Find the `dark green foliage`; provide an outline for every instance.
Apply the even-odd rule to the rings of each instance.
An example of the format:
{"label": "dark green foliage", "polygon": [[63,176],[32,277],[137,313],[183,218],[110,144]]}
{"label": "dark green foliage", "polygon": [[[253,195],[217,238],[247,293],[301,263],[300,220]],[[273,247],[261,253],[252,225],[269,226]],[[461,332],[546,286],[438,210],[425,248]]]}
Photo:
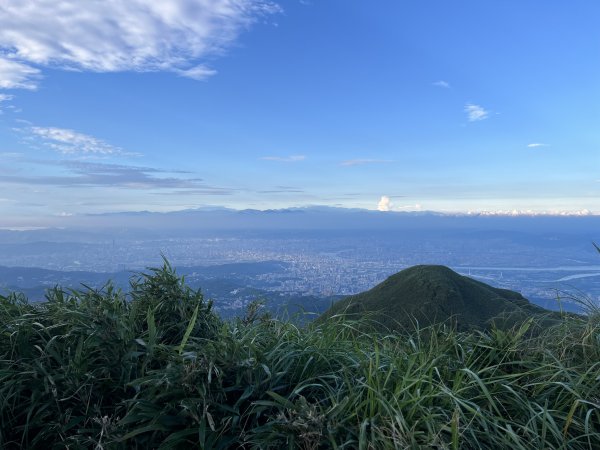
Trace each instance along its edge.
{"label": "dark green foliage", "polygon": [[302,328],[261,314],[259,303],[253,306],[246,317],[222,324],[199,293],[189,289],[165,262],[165,266],[134,278],[131,300],[109,285],[100,291],[49,291],[47,303],[32,305],[18,295],[0,298],[0,448],[145,449],[151,448],[256,449],[300,448],[389,449],[401,448],[474,449],[600,449],[600,315],[592,310],[587,317],[566,316],[556,325],[531,333],[537,319],[529,319],[509,330],[494,328],[487,331],[461,332],[439,325],[388,335],[366,332],[365,322],[339,317]]}
{"label": "dark green foliage", "polygon": [[6,298],[0,296],[0,416],[2,427],[0,434],[0,448],[49,448],[80,447],[91,447],[104,441],[109,428],[127,411],[126,401],[135,396],[136,389],[130,384],[151,367],[162,367],[166,363],[156,357],[162,351],[168,352],[169,346],[181,342],[194,311],[198,310],[191,334],[193,338],[213,338],[222,325],[200,293],[190,290],[165,262],[165,267],[154,269],[132,281],[132,301],[109,283],[101,290],[64,291],[58,288],[50,290],[45,303],[29,304],[25,299],[14,294]]}
{"label": "dark green foliage", "polygon": [[539,316],[537,323],[547,325],[556,323],[561,315],[551,313],[530,303],[518,293],[508,290],[496,288],[459,274],[444,266],[421,265],[412,267],[395,274],[369,291],[349,297],[336,303],[323,315],[323,319],[340,314],[356,318],[368,315],[376,325],[385,330],[414,329],[415,322],[424,327],[437,323],[446,322],[462,330],[489,328],[493,324],[497,327],[508,329],[533,316]]}

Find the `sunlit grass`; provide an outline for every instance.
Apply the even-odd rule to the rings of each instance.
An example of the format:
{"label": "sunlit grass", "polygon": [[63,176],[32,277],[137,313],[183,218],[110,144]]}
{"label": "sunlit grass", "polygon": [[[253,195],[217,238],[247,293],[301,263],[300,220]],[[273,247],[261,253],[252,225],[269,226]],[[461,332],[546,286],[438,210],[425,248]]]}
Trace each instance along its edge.
{"label": "sunlit grass", "polygon": [[135,279],[131,296],[107,286],[101,290],[49,291],[47,303],[31,305],[19,294],[0,298],[0,448],[251,448],[262,449],[299,448],[392,449],[396,448],[481,449],[600,449],[600,314],[594,309],[586,316],[566,315],[561,324],[532,332],[536,325],[533,319],[510,330],[461,333],[443,325],[386,335],[369,330],[368,318],[357,322],[339,316],[317,325],[299,326],[290,321],[280,321],[252,310],[247,317],[222,323],[199,292],[191,291],[167,264]]}

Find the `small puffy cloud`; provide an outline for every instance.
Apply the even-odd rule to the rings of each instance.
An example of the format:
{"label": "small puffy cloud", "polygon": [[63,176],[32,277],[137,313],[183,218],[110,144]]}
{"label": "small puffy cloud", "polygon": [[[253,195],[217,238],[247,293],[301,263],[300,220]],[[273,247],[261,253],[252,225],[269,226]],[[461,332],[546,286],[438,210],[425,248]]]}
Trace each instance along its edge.
{"label": "small puffy cloud", "polygon": [[293,155],[285,157],[277,156],[268,156],[262,157],[259,159],[268,161],[287,162],[298,162],[303,161],[307,158],[306,157],[305,155]]}
{"label": "small puffy cloud", "polygon": [[470,122],[479,121],[489,118],[489,111],[485,110],[484,108],[480,106],[475,104],[467,103],[464,110],[467,114],[468,119]]}
{"label": "small puffy cloud", "polygon": [[347,167],[360,165],[373,164],[377,164],[393,162],[391,160],[369,159],[353,159],[351,160],[346,160],[341,162],[340,165],[343,166]]}
{"label": "small puffy cloud", "polygon": [[434,86],[442,88],[446,88],[446,89],[450,88],[450,84],[447,82],[443,80],[439,80],[433,83]]}
{"label": "small puffy cloud", "polygon": [[52,127],[34,127],[29,128],[28,130],[33,138],[40,141],[45,145],[60,153],[67,154],[116,154],[121,153],[121,149],[95,137],[67,129]]}
{"label": "small puffy cloud", "polygon": [[40,0],[11,1],[7,6],[0,6],[0,88],[11,89],[15,88],[36,89],[41,68],[99,72],[135,71],[140,72],[169,71],[195,79],[204,79],[216,72],[202,64],[211,56],[219,55],[234,42],[240,33],[254,23],[270,15],[281,12],[281,7],[269,0],[130,0],[124,1]]}
{"label": "small puffy cloud", "polygon": [[377,205],[377,209],[380,211],[390,211],[393,205],[389,197],[384,195],[380,199]]}
{"label": "small puffy cloud", "polygon": [[526,146],[529,148],[534,148],[543,147],[547,146],[547,144],[541,143],[531,143]]}

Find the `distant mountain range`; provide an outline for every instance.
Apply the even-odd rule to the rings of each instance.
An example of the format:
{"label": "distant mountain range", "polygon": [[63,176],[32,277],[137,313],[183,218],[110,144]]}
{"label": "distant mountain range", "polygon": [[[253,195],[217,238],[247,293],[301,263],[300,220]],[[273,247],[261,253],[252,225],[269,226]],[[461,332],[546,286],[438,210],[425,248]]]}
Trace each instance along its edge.
{"label": "distant mountain range", "polygon": [[[448,214],[430,211],[405,212],[393,211],[384,212],[380,211],[321,206],[263,210],[248,209],[238,210],[217,207],[190,209],[172,212],[151,212],[147,211],[63,216],[50,217],[45,224],[15,224],[13,228],[36,225],[45,226],[46,230],[36,230],[30,229],[29,233],[37,233],[43,235],[51,228],[73,231],[100,232],[111,230],[115,233],[121,233],[127,230],[143,230],[147,232],[166,232],[188,233],[203,230],[239,231],[266,230],[280,231],[285,230],[366,230],[412,229],[431,229],[460,230],[472,228],[476,229],[531,230],[539,231],[568,229],[575,232],[596,230],[600,224],[600,216],[590,215],[539,215],[509,211],[505,214],[491,213],[457,214]],[[0,222],[0,234],[12,228]]]}
{"label": "distant mountain range", "polygon": [[531,303],[517,292],[493,287],[465,276],[460,275],[445,266],[427,265],[419,265],[401,271],[368,291],[340,300],[321,316],[320,321],[341,314],[356,318],[368,317],[389,330],[415,328],[416,322],[421,327],[448,321],[461,330],[488,328],[493,324],[503,329],[535,315],[543,324],[550,324],[560,317],[557,313],[552,313]]}

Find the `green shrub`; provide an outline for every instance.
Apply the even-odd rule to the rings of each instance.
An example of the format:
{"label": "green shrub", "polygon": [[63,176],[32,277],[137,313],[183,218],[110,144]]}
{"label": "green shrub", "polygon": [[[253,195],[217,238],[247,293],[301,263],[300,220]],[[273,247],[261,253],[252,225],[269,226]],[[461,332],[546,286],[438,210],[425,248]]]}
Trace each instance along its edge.
{"label": "green shrub", "polygon": [[18,294],[0,298],[0,448],[145,449],[149,448],[262,449],[294,448],[309,449],[339,448],[538,449],[600,449],[600,315],[567,316],[557,325],[531,333],[536,324],[531,319],[510,330],[460,332],[443,324],[384,336],[360,321],[339,317],[303,327],[262,315],[254,307],[247,317],[223,323],[198,291],[192,291],[165,261],[164,266],[134,277],[128,295],[107,284],[103,289],[74,291],[50,290],[45,303],[31,304]]}

